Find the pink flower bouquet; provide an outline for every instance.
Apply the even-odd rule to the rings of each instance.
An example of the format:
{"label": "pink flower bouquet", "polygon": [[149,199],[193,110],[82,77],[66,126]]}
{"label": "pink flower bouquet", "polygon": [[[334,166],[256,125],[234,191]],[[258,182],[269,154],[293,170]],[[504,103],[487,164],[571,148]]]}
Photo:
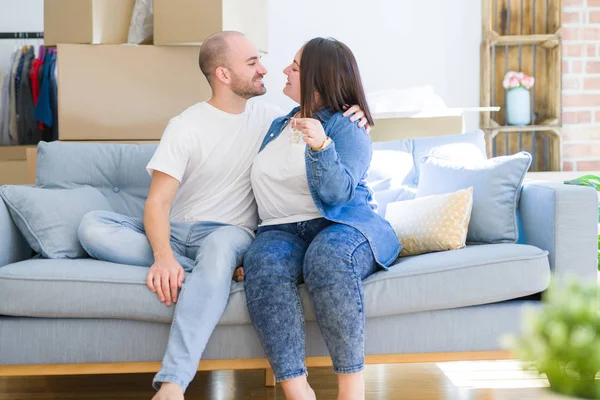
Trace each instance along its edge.
{"label": "pink flower bouquet", "polygon": [[506,89],[511,89],[521,87],[528,89],[534,86],[535,79],[532,77],[527,75],[522,72],[509,71],[506,74],[503,81],[503,87]]}

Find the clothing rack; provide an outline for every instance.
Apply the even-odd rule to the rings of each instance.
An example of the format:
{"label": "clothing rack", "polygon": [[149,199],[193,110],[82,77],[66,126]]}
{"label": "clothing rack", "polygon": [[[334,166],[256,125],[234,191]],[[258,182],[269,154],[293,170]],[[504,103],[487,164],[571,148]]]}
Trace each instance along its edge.
{"label": "clothing rack", "polygon": [[43,39],[44,37],[44,32],[0,32],[0,39]]}
{"label": "clothing rack", "polygon": [[2,71],[3,78],[0,87],[3,96],[2,103],[8,100],[8,107],[2,106],[0,118],[0,144],[4,146],[23,145],[36,145],[40,140],[49,141],[57,140],[58,136],[56,61],[56,49],[47,47],[43,45],[44,32],[0,32],[0,39],[8,39],[15,42],[16,46],[8,56],[8,68]]}

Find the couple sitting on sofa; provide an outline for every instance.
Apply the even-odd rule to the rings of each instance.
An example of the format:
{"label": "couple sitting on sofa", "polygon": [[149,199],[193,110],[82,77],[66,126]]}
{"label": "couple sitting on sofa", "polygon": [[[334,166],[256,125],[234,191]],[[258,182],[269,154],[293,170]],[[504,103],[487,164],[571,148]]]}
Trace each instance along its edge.
{"label": "couple sitting on sofa", "polygon": [[[371,160],[371,141],[364,125],[372,123],[354,56],[344,44],[334,40],[317,38],[307,42],[284,71],[288,79],[283,93],[301,105],[285,115],[272,107],[247,100],[267,92],[262,81],[266,71],[253,44],[239,32],[219,32],[206,40],[200,50],[199,64],[213,91],[211,100],[194,105],[170,121],[146,170],[153,176],[142,220],[104,211],[88,213],[81,222],[78,236],[84,249],[94,258],[113,262],[150,267],[146,284],[167,306],[177,303],[162,367],[154,379],[158,399],[180,399],[195,374],[201,355],[227,304],[232,276],[243,261],[248,310],[276,376],[288,399],[315,398],[307,382],[304,347],[304,319],[297,286],[304,280],[310,293],[318,321],[338,375],[339,399],[364,399],[364,310],[362,280],[382,268],[386,269],[398,256],[401,246],[391,226],[371,207],[371,193],[363,181]],[[261,222],[254,241],[258,213]]]}

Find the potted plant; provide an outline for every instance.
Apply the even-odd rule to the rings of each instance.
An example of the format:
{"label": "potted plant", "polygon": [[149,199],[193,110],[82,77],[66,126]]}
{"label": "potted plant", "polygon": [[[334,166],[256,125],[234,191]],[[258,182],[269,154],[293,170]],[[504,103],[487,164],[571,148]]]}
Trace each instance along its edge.
{"label": "potted plant", "polygon": [[[600,197],[600,177],[595,175],[585,175],[578,178],[571,180],[564,181],[565,184],[585,186],[589,186],[595,188]],[[600,272],[600,233],[598,236],[598,269]],[[600,206],[599,209],[598,218],[598,222],[600,225]]]}
{"label": "potted plant", "polygon": [[548,379],[550,386],[541,398],[552,399],[564,396],[586,399],[600,399],[600,288],[595,282],[585,285],[570,277],[560,284],[553,282],[543,296],[542,307],[528,308],[524,311],[524,327],[520,336],[505,337],[505,346],[512,349],[523,362],[526,369],[533,369]]}
{"label": "potted plant", "polygon": [[522,72],[508,71],[503,79],[503,87],[507,90],[506,105],[506,121],[508,125],[516,125],[521,126],[531,124],[531,106],[529,89],[533,87],[535,80],[533,77],[527,75]]}

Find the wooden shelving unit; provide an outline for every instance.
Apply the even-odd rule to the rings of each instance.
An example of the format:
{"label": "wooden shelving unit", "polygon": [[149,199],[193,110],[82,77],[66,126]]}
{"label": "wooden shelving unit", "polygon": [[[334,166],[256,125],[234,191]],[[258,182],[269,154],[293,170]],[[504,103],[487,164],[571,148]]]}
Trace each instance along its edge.
{"label": "wooden shelving unit", "polygon": [[[560,146],[561,136],[561,39],[560,35],[562,0],[482,0],[481,89],[481,107],[500,106],[500,112],[481,112],[481,127],[487,134],[488,157],[513,154],[521,151],[529,151],[534,158],[530,171],[560,171],[562,167]],[[505,115],[506,91],[501,84],[507,71],[521,71],[534,77],[536,81],[531,93],[531,104],[532,124],[525,126],[507,126]]]}

